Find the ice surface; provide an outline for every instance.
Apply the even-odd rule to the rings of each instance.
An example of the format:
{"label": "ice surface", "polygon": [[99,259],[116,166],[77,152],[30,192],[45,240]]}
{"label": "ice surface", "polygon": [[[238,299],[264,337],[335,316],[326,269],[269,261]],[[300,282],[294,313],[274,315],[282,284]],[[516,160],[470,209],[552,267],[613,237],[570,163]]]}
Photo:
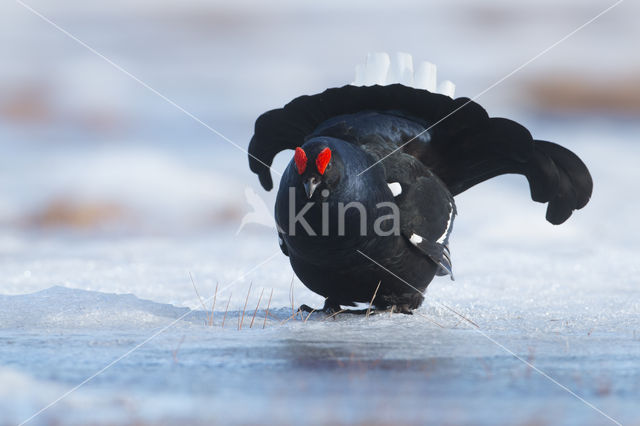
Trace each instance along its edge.
{"label": "ice surface", "polygon": [[56,328],[63,329],[79,329],[86,328],[93,329],[105,327],[111,329],[119,328],[142,327],[147,328],[166,324],[167,319],[174,319],[184,314],[189,309],[185,308],[176,308],[172,305],[165,305],[139,299],[132,295],[119,295],[85,291],[58,286],[54,286],[45,290],[21,296],[0,296],[0,322],[3,328],[30,329]]}

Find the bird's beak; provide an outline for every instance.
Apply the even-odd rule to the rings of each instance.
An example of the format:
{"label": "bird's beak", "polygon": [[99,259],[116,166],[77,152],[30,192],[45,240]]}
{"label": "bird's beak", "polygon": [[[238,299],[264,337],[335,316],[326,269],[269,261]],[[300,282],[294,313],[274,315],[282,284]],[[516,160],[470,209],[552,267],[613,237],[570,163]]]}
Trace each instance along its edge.
{"label": "bird's beak", "polygon": [[311,198],[316,188],[320,183],[320,182],[315,176],[307,179],[303,183],[306,194],[309,199]]}

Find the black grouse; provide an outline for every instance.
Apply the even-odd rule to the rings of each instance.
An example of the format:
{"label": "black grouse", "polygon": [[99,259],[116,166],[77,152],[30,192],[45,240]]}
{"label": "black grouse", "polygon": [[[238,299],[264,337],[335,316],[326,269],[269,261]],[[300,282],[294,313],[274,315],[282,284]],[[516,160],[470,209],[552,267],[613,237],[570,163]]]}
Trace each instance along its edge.
{"label": "black grouse", "polygon": [[274,187],[269,168],[275,155],[286,148],[296,151],[281,179],[275,209],[280,246],[300,280],[310,289],[326,298],[324,310],[328,312],[360,302],[371,303],[378,309],[394,308],[398,312],[409,313],[422,304],[424,291],[435,275],[453,275],[448,243],[457,209],[453,197],[479,183],[496,176],[509,173],[521,174],[527,178],[533,201],[548,203],[546,219],[553,224],[562,224],[575,210],[586,206],[592,191],[592,179],[584,163],[572,152],[554,143],[533,139],[526,127],[505,118],[490,118],[482,107],[466,98],[453,98],[423,90],[395,84],[382,86],[332,88],[316,95],[298,97],[282,108],[266,112],[257,119],[249,148],[249,165],[267,191]]}

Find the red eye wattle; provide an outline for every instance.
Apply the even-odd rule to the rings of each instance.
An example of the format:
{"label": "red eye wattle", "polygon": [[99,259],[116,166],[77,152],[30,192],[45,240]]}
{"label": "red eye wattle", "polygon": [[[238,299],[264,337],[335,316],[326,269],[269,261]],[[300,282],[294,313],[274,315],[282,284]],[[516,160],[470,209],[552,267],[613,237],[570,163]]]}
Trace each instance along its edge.
{"label": "red eye wattle", "polygon": [[295,150],[294,159],[295,165],[296,163],[297,170],[300,175],[304,173],[306,169],[307,163],[307,158],[306,154],[302,148],[298,146]]}
{"label": "red eye wattle", "polygon": [[325,171],[328,164],[331,158],[331,150],[327,147],[319,153],[316,159],[316,165],[318,172],[322,175]]}

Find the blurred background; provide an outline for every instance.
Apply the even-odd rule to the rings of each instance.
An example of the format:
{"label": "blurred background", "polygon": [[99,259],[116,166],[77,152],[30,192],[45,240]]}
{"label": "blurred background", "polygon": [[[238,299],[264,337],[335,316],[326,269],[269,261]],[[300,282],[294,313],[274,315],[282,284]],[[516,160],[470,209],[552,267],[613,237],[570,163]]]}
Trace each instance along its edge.
{"label": "blurred background", "polygon": [[[31,0],[28,5],[245,149],[257,116],[298,96],[353,82],[355,64],[362,63],[368,51],[410,52],[416,61],[427,60],[438,65],[439,78],[451,79],[457,86],[456,96],[474,96],[614,3],[600,0],[540,1],[395,1],[391,7],[362,2],[233,1],[117,1],[102,3],[65,0],[50,2]],[[266,195],[248,169],[246,154],[16,2],[6,1],[0,9],[0,226],[4,233],[19,230],[35,234],[49,232],[174,234],[226,226],[236,227],[247,208],[243,188],[249,184],[268,201],[273,194]],[[640,109],[640,58],[637,53],[640,31],[636,21],[640,8],[638,2],[624,2],[482,96],[478,101],[493,115],[517,118],[541,137],[555,138],[544,130],[560,124],[581,131],[595,125],[624,129],[635,137]],[[290,158],[275,163],[282,168]]]}

